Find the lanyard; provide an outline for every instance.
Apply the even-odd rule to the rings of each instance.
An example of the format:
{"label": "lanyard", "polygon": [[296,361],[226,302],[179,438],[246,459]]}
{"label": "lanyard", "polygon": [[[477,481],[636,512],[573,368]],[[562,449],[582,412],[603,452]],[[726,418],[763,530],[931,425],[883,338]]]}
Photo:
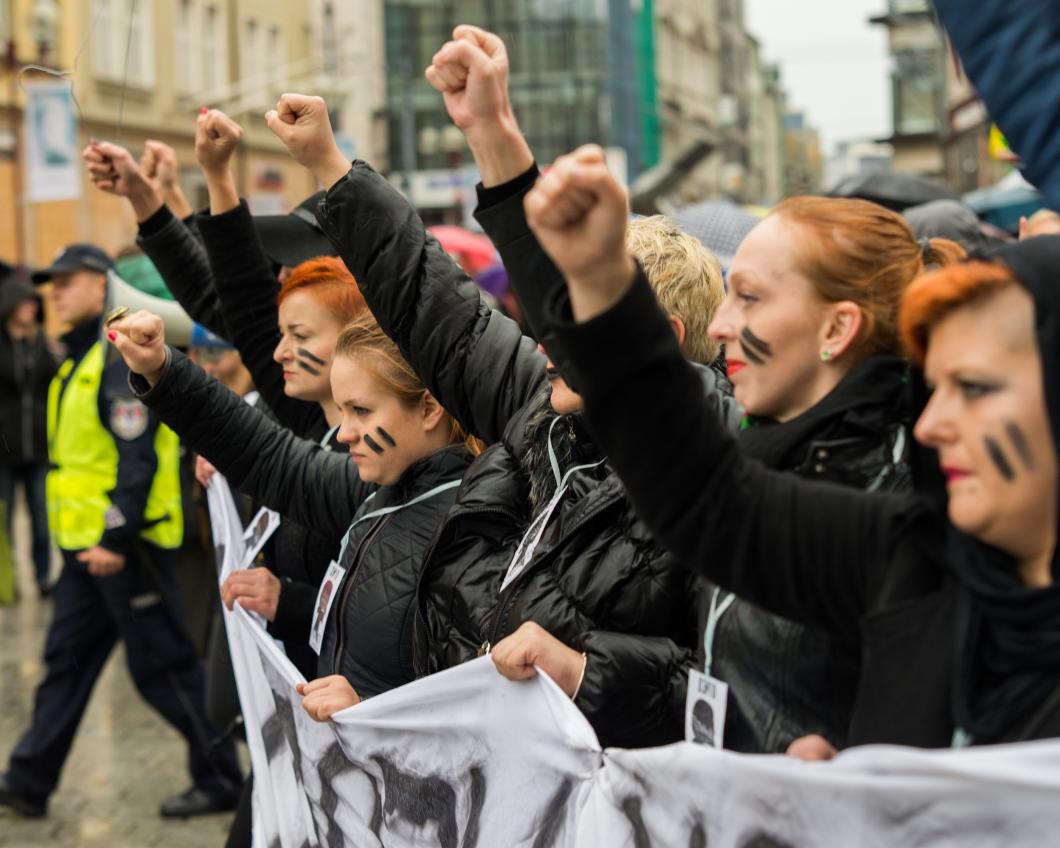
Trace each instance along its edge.
{"label": "lanyard", "polygon": [[[451,489],[458,487],[463,480],[457,479],[439,485],[405,503],[378,509],[354,519],[348,527],[343,539],[337,561],[341,564],[344,553],[348,545],[351,532],[355,526],[363,522],[382,516],[392,514],[422,502]],[[375,496],[375,491],[365,502]]]}
{"label": "lanyard", "polygon": [[551,423],[548,433],[548,457],[556,482],[556,492],[542,511],[529,526],[521,540],[511,561],[501,586],[501,591],[505,590],[522,572],[530,562],[540,542],[551,516],[562,499],[571,476],[578,471],[592,469],[603,463],[604,459],[592,463],[572,467],[566,473],[561,475],[558,461],[552,443],[552,432],[563,416],[557,416]]}
{"label": "lanyard", "polygon": [[712,650],[716,627],[722,615],[728,610],[736,597],[732,594],[728,595],[719,606],[717,602],[720,592],[719,588],[715,586],[712,595],[708,619],[704,633],[704,646],[705,652],[704,675],[710,678],[713,659]]}
{"label": "lanyard", "polygon": [[320,441],[320,446],[327,450],[331,450],[329,444],[337,431],[340,425],[336,424],[327,431]]}

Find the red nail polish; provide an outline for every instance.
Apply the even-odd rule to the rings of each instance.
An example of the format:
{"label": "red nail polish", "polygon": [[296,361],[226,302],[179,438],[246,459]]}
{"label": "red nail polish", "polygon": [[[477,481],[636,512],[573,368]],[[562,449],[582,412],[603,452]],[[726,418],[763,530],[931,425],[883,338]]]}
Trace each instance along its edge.
{"label": "red nail polish", "polygon": [[209,110],[207,107],[203,106],[200,110],[200,115],[205,115],[207,114]]}
{"label": "red nail polish", "polygon": [[111,330],[107,332],[108,339],[112,342],[116,340],[117,336],[116,332]]}

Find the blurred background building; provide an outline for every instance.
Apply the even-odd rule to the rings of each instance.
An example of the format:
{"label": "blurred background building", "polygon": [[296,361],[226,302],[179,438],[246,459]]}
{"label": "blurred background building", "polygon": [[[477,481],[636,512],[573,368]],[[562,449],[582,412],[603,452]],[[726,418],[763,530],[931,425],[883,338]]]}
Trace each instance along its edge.
{"label": "blurred background building", "polygon": [[340,145],[349,156],[368,159],[403,189],[429,222],[467,222],[477,177],[461,135],[448,121],[441,99],[425,82],[422,71],[458,22],[471,22],[499,33],[510,47],[512,97],[522,128],[542,164],[588,141],[603,143],[616,170],[628,181],[674,161],[698,144],[701,153],[679,182],[679,203],[721,196],[743,203],[771,203],[793,188],[817,189],[820,154],[812,128],[799,115],[789,115],[779,69],[763,61],[757,41],[745,30],[742,0],[310,0],[302,4],[276,0],[0,0],[0,197],[0,257],[33,263],[47,261],[59,246],[74,240],[93,240],[114,252],[130,242],[135,228],[126,203],[93,190],[84,178],[61,199],[45,199],[27,190],[27,109],[32,88],[64,79],[23,67],[37,65],[59,71],[73,84],[77,151],[94,136],[124,144],[138,155],[149,137],[174,146],[181,164],[181,183],[194,207],[207,202],[193,150],[195,116],[202,105],[224,109],[247,131],[235,164],[239,188],[256,213],[286,210],[314,189],[311,177],[285,154],[260,117],[285,90],[319,93],[328,100]]}

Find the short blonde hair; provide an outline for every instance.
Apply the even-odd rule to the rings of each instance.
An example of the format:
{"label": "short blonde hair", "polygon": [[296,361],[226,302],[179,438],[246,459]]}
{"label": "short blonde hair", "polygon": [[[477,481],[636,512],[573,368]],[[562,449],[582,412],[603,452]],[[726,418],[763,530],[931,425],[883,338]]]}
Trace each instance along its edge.
{"label": "short blonde hair", "polygon": [[707,329],[724,298],[724,286],[720,266],[713,254],[694,237],[682,231],[673,221],[661,215],[633,220],[627,229],[626,249],[639,261],[658,300],[667,313],[680,319],[685,327],[684,351],[688,359],[703,364],[712,363],[720,353],[720,344],[709,337]]}

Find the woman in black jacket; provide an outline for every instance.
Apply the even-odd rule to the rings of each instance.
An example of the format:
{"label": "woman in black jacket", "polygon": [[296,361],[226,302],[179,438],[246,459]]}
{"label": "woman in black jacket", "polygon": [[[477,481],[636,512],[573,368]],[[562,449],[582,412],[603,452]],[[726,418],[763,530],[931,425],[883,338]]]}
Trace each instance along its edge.
{"label": "woman in black jacket", "polygon": [[[1060,258],[1060,239],[1042,238],[1000,249],[994,263],[951,266],[918,280],[907,294],[902,327],[935,390],[915,429],[918,440],[938,452],[948,494],[948,519],[930,482],[918,480],[917,496],[863,494],[772,472],[745,458],[693,391],[694,377],[674,345],[641,272],[621,248],[625,199],[600,158],[545,181],[526,200],[533,230],[568,279],[569,296],[552,303],[549,319],[583,388],[590,425],[607,449],[640,512],[662,541],[708,577],[780,614],[825,628],[859,646],[863,663],[848,743],[882,742],[931,747],[1040,738],[1060,734],[1060,590],[1055,584],[1057,524],[1056,433],[1060,423],[1058,320],[1060,300],[1052,278]],[[593,200],[572,215],[555,204],[574,185]],[[585,230],[614,234],[589,244]],[[634,403],[653,408],[651,421],[637,414]],[[670,469],[664,480],[655,471],[660,465]]]}
{"label": "woman in black jacket", "polygon": [[[678,739],[681,717],[673,713],[697,644],[693,580],[652,539],[575,412],[581,402],[514,322],[488,308],[472,282],[442,250],[398,191],[364,162],[349,163],[333,145],[323,100],[287,94],[281,103],[294,124],[270,115],[270,125],[329,188],[317,217],[357,279],[370,309],[432,392],[462,425],[491,446],[473,463],[425,561],[418,605],[417,672],[428,673],[465,661],[532,620],[587,654],[584,681],[564,685],[606,744],[645,746]],[[659,264],[658,281],[684,273],[682,287],[697,311],[713,312],[721,296],[720,274],[703,247],[659,220],[637,225],[665,229],[663,248],[650,254]],[[699,391],[724,413],[732,413],[714,372],[703,366]],[[708,361],[716,354],[705,335],[688,340],[679,308],[674,310],[674,327]],[[323,138],[323,154],[303,154],[304,137]]]}
{"label": "woman in black jacket", "polygon": [[0,502],[6,514],[7,538],[11,539],[11,526],[16,484],[20,482],[24,488],[32,522],[32,555],[38,588],[42,596],[48,593],[51,552],[45,493],[48,458],[46,415],[48,387],[57,367],[55,359],[48,348],[41,323],[42,304],[26,275],[0,261]]}
{"label": "woman in black jacket", "polygon": [[[335,396],[343,415],[337,438],[349,450],[349,457],[326,451],[316,442],[297,438],[208,377],[193,362],[164,346],[161,319],[142,311],[111,326],[112,340],[136,373],[131,382],[142,398],[191,446],[208,458],[233,484],[296,521],[342,538],[341,554],[328,572],[334,593],[317,595],[327,603],[317,674],[325,678],[329,697],[337,691],[368,698],[414,678],[410,645],[413,595],[425,549],[454,496],[474,445],[419,381],[367,312],[345,329],[337,344],[332,372]],[[325,719],[333,712],[308,704],[315,718]]]}

